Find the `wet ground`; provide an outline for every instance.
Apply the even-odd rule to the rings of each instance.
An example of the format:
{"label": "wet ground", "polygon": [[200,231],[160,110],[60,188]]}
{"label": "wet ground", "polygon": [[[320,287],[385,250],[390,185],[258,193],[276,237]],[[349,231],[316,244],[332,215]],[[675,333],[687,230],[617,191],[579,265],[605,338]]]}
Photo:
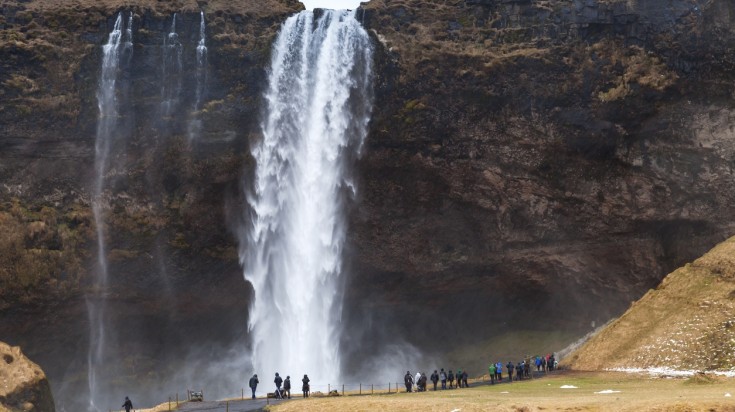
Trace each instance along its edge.
{"label": "wet ground", "polygon": [[[242,400],[198,402],[189,402],[182,405],[176,411],[226,412],[240,412],[261,411],[268,405],[278,404],[286,401],[272,399],[258,398],[254,400],[250,399]],[[292,401],[298,401],[299,397],[291,400]]]}

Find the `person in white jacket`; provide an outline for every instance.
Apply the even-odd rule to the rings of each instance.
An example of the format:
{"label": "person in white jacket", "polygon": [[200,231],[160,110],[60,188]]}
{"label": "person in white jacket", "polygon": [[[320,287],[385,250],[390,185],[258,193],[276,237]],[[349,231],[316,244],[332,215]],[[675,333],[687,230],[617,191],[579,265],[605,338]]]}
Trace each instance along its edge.
{"label": "person in white jacket", "polygon": [[421,373],[419,372],[417,372],[414,378],[414,385],[416,386],[416,390],[418,393],[419,389],[419,380],[421,377]]}

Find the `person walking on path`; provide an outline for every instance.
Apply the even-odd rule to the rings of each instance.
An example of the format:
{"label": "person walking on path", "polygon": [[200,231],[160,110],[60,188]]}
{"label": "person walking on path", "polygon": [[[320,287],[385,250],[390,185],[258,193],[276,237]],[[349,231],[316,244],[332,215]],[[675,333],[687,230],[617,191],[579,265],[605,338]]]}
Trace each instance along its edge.
{"label": "person walking on path", "polygon": [[433,390],[436,391],[437,389],[437,384],[439,380],[439,376],[436,370],[435,370],[430,377],[431,382],[432,380],[433,386]]}
{"label": "person walking on path", "polygon": [[503,367],[502,362],[498,361],[496,364],[496,378],[498,382],[498,383],[502,382],[502,369]]}
{"label": "person walking on path", "polygon": [[449,389],[453,389],[454,375],[451,369],[448,373]]}
{"label": "person walking on path", "polygon": [[416,387],[416,391],[419,392],[421,391],[420,385],[421,373],[419,372],[418,371],[414,377],[414,383]]}
{"label": "person walking on path", "polygon": [[412,375],[411,377],[410,371],[407,371],[406,375],[404,377],[404,383],[406,388],[406,392],[408,393],[412,392],[413,380]]}
{"label": "person walking on path", "polygon": [[493,363],[492,362],[488,368],[488,369],[491,382],[491,385],[494,385],[495,383],[496,369],[496,365]]}
{"label": "person walking on path", "polygon": [[133,405],[131,401],[127,395],[123,404],[122,407],[124,407],[126,412],[130,412],[131,409],[133,409]]}
{"label": "person walking on path", "polygon": [[302,389],[304,399],[309,397],[309,391],[310,389],[309,384],[310,380],[306,374],[304,374],[304,376],[302,380]]}
{"label": "person walking on path", "polygon": [[457,369],[456,375],[455,375],[457,383],[456,387],[458,388],[462,388],[462,371],[460,368],[458,371]]}
{"label": "person walking on path", "polygon": [[468,388],[468,374],[465,369],[462,374],[462,381],[465,388]]}
{"label": "person walking on path", "polygon": [[276,390],[275,394],[277,399],[282,399],[281,388],[281,387],[283,380],[279,375],[280,374],[276,372],[274,382],[276,386]]}
{"label": "person walking on path", "polygon": [[288,399],[291,399],[291,385],[290,376],[287,376],[283,383],[284,391]]}
{"label": "person walking on path", "polygon": [[513,378],[514,364],[513,365],[512,361],[509,361],[507,365],[506,365],[509,381],[511,383],[513,382]]}
{"label": "person walking on path", "polygon": [[249,383],[249,387],[251,388],[252,392],[252,399],[256,399],[256,394],[255,396],[257,386],[259,382],[257,375],[258,374],[255,374],[250,378]]}
{"label": "person walking on path", "polygon": [[446,390],[447,388],[447,384],[446,386],[447,380],[447,375],[443,368],[441,368],[441,371],[439,377],[441,381],[442,386],[442,390]]}

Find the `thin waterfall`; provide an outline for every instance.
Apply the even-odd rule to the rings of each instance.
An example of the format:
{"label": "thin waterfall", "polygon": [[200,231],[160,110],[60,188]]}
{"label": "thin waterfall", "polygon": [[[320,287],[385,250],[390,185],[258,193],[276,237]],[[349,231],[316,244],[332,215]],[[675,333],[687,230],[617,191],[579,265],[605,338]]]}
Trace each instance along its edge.
{"label": "thin waterfall", "polygon": [[201,119],[199,119],[202,102],[205,96],[208,73],[207,64],[206,29],[204,12],[200,10],[200,18],[199,39],[196,51],[197,58],[196,79],[195,101],[189,124],[188,131],[189,140],[191,141],[199,135],[201,131]]}
{"label": "thin waterfall", "polygon": [[121,58],[132,53],[132,13],[130,11],[126,25],[121,11],[117,17],[107,42],[102,48],[103,52],[97,96],[99,113],[96,135],[95,152],[95,177],[92,193],[92,206],[97,238],[97,254],[98,266],[91,291],[87,295],[86,299],[90,326],[90,337],[88,359],[88,381],[90,394],[89,411],[98,411],[99,392],[98,373],[104,357],[106,345],[105,316],[105,296],[108,283],[108,265],[106,255],[104,214],[103,210],[106,202],[103,196],[105,177],[108,167],[110,151],[118,124],[119,109],[117,95],[117,84],[119,76]]}
{"label": "thin waterfall", "polygon": [[176,30],[177,15],[175,12],[169,33],[164,37],[161,88],[161,100],[162,116],[167,120],[175,110],[180,97],[182,86],[181,74],[182,72],[182,58],[183,48]]}
{"label": "thin waterfall", "polygon": [[340,322],[342,307],[342,253],[346,232],[343,206],[346,194],[354,193],[355,187],[350,178],[351,162],[359,152],[367,132],[372,100],[371,75],[372,51],[368,35],[355,18],[354,12],[326,10],[318,19],[308,10],[286,19],[273,47],[268,87],[265,97],[267,108],[261,125],[263,140],[254,147],[252,154],[256,161],[254,185],[248,196],[251,212],[250,226],[240,233],[240,261],[244,268],[244,276],[253,286],[255,295],[249,316],[249,327],[252,338],[252,359],[255,372],[267,377],[277,372],[294,375],[309,374],[313,382],[337,382],[340,376]]}

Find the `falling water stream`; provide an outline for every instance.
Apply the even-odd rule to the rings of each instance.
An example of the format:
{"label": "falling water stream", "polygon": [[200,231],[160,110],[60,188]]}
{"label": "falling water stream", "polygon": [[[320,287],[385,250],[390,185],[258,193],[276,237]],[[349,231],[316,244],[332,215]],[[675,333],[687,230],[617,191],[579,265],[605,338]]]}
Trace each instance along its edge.
{"label": "falling water stream", "polygon": [[350,11],[326,11],[318,18],[309,10],[288,18],[283,25],[273,48],[268,87],[265,96],[267,106],[262,125],[263,140],[252,151],[256,164],[254,188],[249,197],[252,214],[251,226],[242,231],[240,241],[240,257],[246,279],[253,285],[255,296],[249,320],[253,341],[252,359],[255,372],[267,377],[277,372],[299,376],[307,372],[315,382],[335,382],[340,376],[339,334],[342,305],[342,255],[346,231],[343,204],[346,196],[356,190],[350,179],[350,163],[359,151],[366,134],[371,111],[371,49],[369,37]]}
{"label": "falling water stream", "polygon": [[88,357],[88,381],[90,394],[89,411],[98,411],[99,390],[98,375],[105,355],[106,343],[105,316],[105,296],[108,283],[108,265],[106,255],[104,214],[103,207],[105,202],[103,192],[108,165],[111,146],[115,138],[119,112],[117,93],[117,85],[122,57],[129,57],[132,52],[132,13],[126,13],[126,20],[122,12],[117,15],[113,28],[103,49],[100,77],[97,94],[99,116],[97,125],[95,149],[95,178],[92,191],[92,207],[96,230],[98,264],[92,290],[88,294],[86,299],[90,326],[90,337]]}
{"label": "falling water stream", "polygon": [[174,13],[170,31],[164,38],[163,48],[162,77],[161,83],[162,87],[161,94],[161,102],[162,116],[166,119],[170,117],[176,109],[180,97],[182,86],[181,71],[182,73],[182,58],[183,48],[176,31],[177,15],[178,14]]}
{"label": "falling water stream", "polygon": [[188,127],[188,136],[190,141],[196,138],[201,132],[202,123],[201,125],[200,113],[202,102],[205,97],[206,87],[208,74],[207,67],[207,60],[206,33],[205,16],[202,10],[200,14],[199,40],[196,49],[197,62],[196,75],[196,81],[195,100]]}

